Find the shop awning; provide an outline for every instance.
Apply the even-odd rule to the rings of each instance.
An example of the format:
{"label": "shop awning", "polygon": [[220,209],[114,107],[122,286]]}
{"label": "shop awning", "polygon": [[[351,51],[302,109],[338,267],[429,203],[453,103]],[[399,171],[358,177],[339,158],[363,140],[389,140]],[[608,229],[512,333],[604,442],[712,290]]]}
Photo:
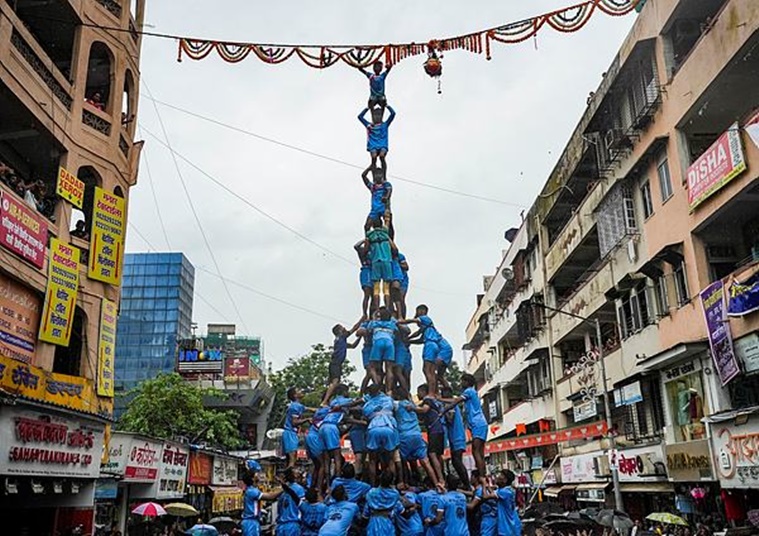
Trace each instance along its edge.
{"label": "shop awning", "polygon": [[552,487],[546,488],[543,492],[544,495],[550,497],[558,497],[559,493],[563,490],[561,486],[554,486]]}
{"label": "shop awning", "polygon": [[752,415],[759,412],[759,405],[746,408],[723,412],[707,416],[701,421],[707,423],[719,423],[729,421],[739,417]]}
{"label": "shop awning", "polygon": [[620,483],[620,489],[622,492],[633,493],[674,493],[674,487],[671,483],[665,482],[637,482],[635,483]]}
{"label": "shop awning", "polygon": [[603,489],[607,488],[610,484],[609,482],[598,482],[596,483],[584,483],[577,486],[576,489],[577,491],[590,490],[596,490]]}

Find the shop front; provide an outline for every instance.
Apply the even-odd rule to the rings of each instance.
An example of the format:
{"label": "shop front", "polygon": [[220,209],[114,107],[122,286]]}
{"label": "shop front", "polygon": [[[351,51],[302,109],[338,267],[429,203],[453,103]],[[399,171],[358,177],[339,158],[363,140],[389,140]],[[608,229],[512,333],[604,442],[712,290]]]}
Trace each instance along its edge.
{"label": "shop front", "polygon": [[235,514],[242,510],[243,488],[239,478],[239,469],[242,459],[230,456],[215,454],[213,461],[213,472],[211,478],[211,488],[212,498],[211,511],[213,515],[231,514]]}
{"label": "shop front", "polygon": [[674,497],[674,488],[667,478],[666,467],[663,448],[661,444],[627,449],[618,451],[617,461],[620,486],[626,512],[634,519],[643,519],[651,512],[668,511],[672,509]]}
{"label": "shop front", "polygon": [[206,518],[211,512],[213,495],[210,488],[213,472],[213,454],[209,452],[195,451],[190,451],[189,466],[187,484],[186,502],[194,507]]}
{"label": "shop front", "polygon": [[720,491],[719,483],[716,478],[709,446],[709,440],[705,439],[683,443],[667,444],[665,448],[668,476],[675,489],[675,508],[679,514],[694,523],[716,511],[719,511]]}
{"label": "shop front", "polygon": [[95,489],[99,471],[99,463],[104,443],[105,423],[63,410],[58,411],[17,401],[15,406],[0,405],[0,477],[2,481],[2,492],[0,502],[0,515],[4,534],[46,534],[63,533],[81,525],[85,535],[94,530],[94,513]]}
{"label": "shop front", "polygon": [[603,464],[601,460],[607,457],[602,451],[562,457],[560,461],[561,466],[562,492],[565,486],[574,486],[574,498],[578,508],[605,508],[614,501],[608,492],[610,485],[608,478],[602,474]]}

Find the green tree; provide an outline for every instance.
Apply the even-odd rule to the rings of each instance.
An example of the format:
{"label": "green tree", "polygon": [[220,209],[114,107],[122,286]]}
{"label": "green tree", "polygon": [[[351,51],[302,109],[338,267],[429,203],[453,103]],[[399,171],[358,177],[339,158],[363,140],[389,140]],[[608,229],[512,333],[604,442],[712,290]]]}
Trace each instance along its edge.
{"label": "green tree", "polygon": [[461,379],[463,372],[460,368],[456,360],[452,360],[452,361],[447,370],[446,377],[451,385],[454,394],[459,394],[461,391]]}
{"label": "green tree", "polygon": [[[267,380],[275,393],[275,400],[268,421],[268,429],[283,427],[285,413],[288,402],[286,392],[289,387],[296,387],[302,390],[305,394],[303,402],[308,407],[318,407],[328,384],[329,375],[328,371],[331,358],[331,348],[327,348],[322,344],[315,344],[312,348],[310,353],[296,358],[290,358],[284,368],[269,375]],[[347,378],[357,369],[346,360],[343,366],[343,381],[351,391],[357,391],[357,386]]]}
{"label": "green tree", "polygon": [[240,447],[244,444],[238,429],[238,414],[232,410],[217,410],[204,407],[203,397],[224,397],[223,393],[215,389],[204,389],[186,381],[178,373],[162,374],[141,383],[127,395],[132,399],[117,425],[118,430],[143,434],[159,438],[170,439],[179,436],[184,436],[195,442],[204,441],[212,445],[228,449]]}

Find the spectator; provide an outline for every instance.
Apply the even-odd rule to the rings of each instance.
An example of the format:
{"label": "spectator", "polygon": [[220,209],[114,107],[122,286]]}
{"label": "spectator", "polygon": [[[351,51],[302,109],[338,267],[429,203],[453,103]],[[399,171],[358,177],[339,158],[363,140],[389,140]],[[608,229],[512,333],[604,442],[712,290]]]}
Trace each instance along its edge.
{"label": "spectator", "polygon": [[95,92],[90,98],[85,98],[85,102],[91,106],[101,111],[104,111],[104,105],[101,94],[99,92]]}
{"label": "spectator", "polygon": [[79,220],[76,224],[75,229],[70,233],[72,237],[79,238],[85,240],[89,240],[90,236],[86,228],[86,222],[83,220]]}

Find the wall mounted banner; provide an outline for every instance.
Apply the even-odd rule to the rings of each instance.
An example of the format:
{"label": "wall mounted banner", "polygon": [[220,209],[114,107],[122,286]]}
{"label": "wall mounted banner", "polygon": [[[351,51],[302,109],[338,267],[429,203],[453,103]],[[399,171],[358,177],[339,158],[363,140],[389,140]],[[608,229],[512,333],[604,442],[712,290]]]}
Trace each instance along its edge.
{"label": "wall mounted banner", "polygon": [[41,300],[37,293],[10,278],[0,275],[0,343],[0,355],[5,356],[29,364],[33,363],[41,311]]}
{"label": "wall mounted banner", "polygon": [[80,209],[83,209],[84,192],[85,184],[74,175],[61,166],[58,173],[56,192],[58,195]]}
{"label": "wall mounted banner", "polygon": [[96,186],[95,192],[91,234],[90,257],[88,277],[92,279],[119,286],[120,281],[124,249],[125,227],[125,200],[108,192]]}
{"label": "wall mounted banner", "polygon": [[103,298],[101,305],[101,317],[98,350],[98,372],[97,391],[98,395],[112,398],[114,395],[114,366],[117,308],[115,302]]}
{"label": "wall mounted banner", "polygon": [[734,123],[729,130],[720,136],[717,141],[698,158],[687,170],[688,196],[690,210],[694,209],[704,201],[723,187],[734,178],[747,169],[742,146],[739,124]]}
{"label": "wall mounted banner", "polygon": [[61,241],[56,238],[51,238],[47,290],[45,300],[44,313],[42,319],[39,336],[40,340],[62,346],[68,346],[73,325],[76,300],[79,283],[79,258],[80,250]]}
{"label": "wall mounted banner", "polygon": [[723,282],[719,280],[710,285],[700,293],[712,356],[716,368],[723,386],[733,379],[741,372],[733,347],[729,324],[727,320]]}
{"label": "wall mounted banner", "polygon": [[743,316],[754,312],[759,311],[759,271],[742,282],[735,280],[728,286],[728,310],[727,314],[730,316]]}
{"label": "wall mounted banner", "polygon": [[0,244],[20,257],[28,261],[38,268],[43,268],[48,234],[48,227],[44,218],[34,210],[30,208],[23,202],[6,193],[0,192]]}

